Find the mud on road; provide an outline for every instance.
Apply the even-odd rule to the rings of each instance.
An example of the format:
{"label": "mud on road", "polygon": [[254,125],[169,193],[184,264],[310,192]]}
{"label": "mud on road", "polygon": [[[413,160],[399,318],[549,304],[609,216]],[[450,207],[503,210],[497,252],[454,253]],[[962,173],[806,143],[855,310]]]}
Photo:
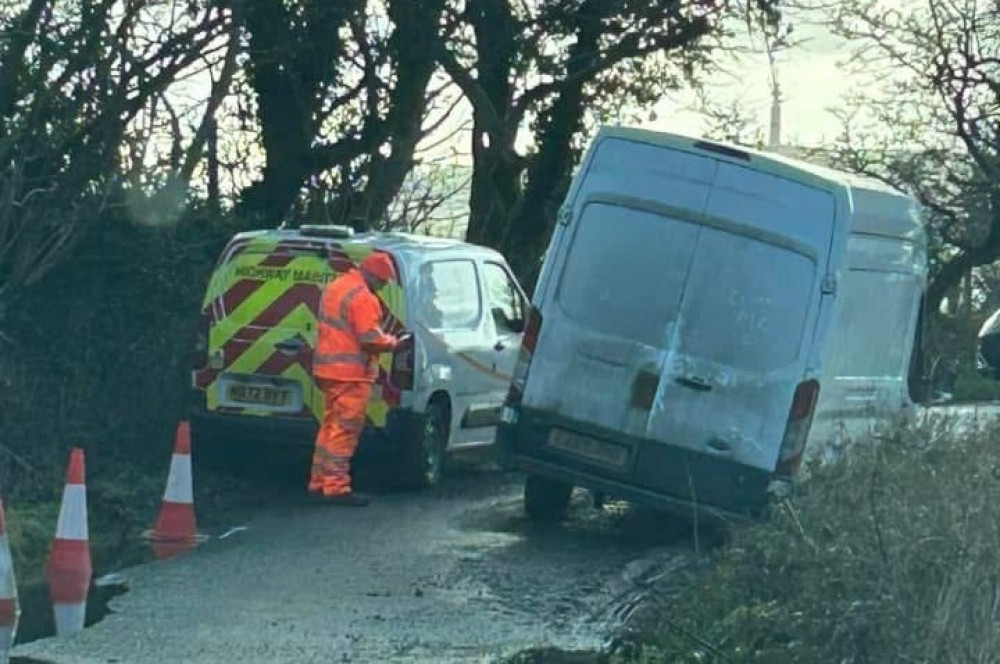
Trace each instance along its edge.
{"label": "mud on road", "polygon": [[72,638],[38,640],[15,649],[15,656],[60,663],[263,662],[496,662],[528,649],[552,647],[569,651],[598,651],[616,637],[654,583],[670,578],[694,559],[690,530],[675,521],[616,505],[594,511],[585,492],[576,496],[571,520],[559,526],[536,527],[524,518],[520,501],[521,477],[476,465],[460,468],[436,490],[421,494],[377,492],[372,507],[356,510],[307,505],[290,486],[284,498],[248,516],[241,530],[181,558],[125,570],[129,592],[112,600],[110,616]]}

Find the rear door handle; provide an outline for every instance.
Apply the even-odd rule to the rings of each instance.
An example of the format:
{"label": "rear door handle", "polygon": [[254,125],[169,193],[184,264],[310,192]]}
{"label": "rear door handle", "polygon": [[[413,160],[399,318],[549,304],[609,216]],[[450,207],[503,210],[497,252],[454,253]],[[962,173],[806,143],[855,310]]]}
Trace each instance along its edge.
{"label": "rear door handle", "polygon": [[507,346],[506,345],[504,341],[500,340],[498,340],[494,345],[494,350],[499,352],[505,350]]}
{"label": "rear door handle", "polygon": [[712,390],[712,385],[707,380],[696,377],[679,377],[675,379],[676,383],[684,387],[698,391],[706,392]]}
{"label": "rear door handle", "polygon": [[279,342],[275,344],[275,347],[282,352],[293,353],[300,351],[304,347],[304,342],[300,339],[296,338]]}

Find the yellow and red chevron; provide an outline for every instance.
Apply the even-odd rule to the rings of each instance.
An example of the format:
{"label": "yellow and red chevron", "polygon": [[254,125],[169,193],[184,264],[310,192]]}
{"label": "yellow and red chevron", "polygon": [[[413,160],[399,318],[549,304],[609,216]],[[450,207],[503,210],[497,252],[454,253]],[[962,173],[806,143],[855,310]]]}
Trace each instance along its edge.
{"label": "yellow and red chevron", "polygon": [[[374,249],[369,245],[358,243],[339,244],[317,240],[289,239],[265,234],[234,239],[222,254],[209,283],[203,303],[202,314],[210,322],[209,353],[224,351],[223,370],[202,368],[195,373],[196,386],[205,391],[208,410],[255,416],[275,416],[269,410],[249,408],[223,408],[218,404],[216,382],[220,373],[278,376],[294,380],[301,385],[307,403],[298,416],[320,418],[323,411],[323,396],[315,387],[311,373],[311,359],[316,340],[317,312],[323,285],[327,280],[352,268]],[[370,424],[384,426],[389,409],[399,403],[399,392],[387,380],[391,364],[391,353],[379,357],[380,372],[368,409]],[[404,330],[405,312],[403,291],[398,283],[388,283],[376,293],[383,304],[383,327],[391,334]],[[302,353],[292,356],[277,350],[274,344],[285,339],[289,329],[296,329],[304,338],[308,346]],[[237,269],[253,277],[236,276]]]}

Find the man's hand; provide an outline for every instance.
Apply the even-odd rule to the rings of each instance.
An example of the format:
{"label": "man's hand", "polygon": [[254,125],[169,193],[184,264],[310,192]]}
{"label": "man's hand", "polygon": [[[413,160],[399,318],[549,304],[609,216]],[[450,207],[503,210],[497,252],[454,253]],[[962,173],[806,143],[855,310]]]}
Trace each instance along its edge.
{"label": "man's hand", "polygon": [[412,341],[413,337],[412,333],[406,332],[396,337],[396,348],[409,343]]}

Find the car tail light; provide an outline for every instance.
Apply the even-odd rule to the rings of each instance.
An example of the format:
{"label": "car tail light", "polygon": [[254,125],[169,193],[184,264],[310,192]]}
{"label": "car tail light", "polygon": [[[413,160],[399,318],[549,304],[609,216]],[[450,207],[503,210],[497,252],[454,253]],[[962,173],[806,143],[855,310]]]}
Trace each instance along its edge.
{"label": "car tail light", "polygon": [[400,390],[413,390],[415,370],[415,346],[413,336],[405,338],[393,352],[390,379],[392,386]]}
{"label": "car tail light", "polygon": [[518,405],[522,398],[533,354],[536,348],[543,320],[541,313],[536,307],[531,307],[528,312],[517,361],[515,365],[505,405],[511,407]]}
{"label": "car tail light", "polygon": [[789,414],[779,456],[776,475],[786,478],[790,478],[797,472],[803,457],[820,389],[820,383],[816,380],[809,380],[800,383],[796,388]]}

